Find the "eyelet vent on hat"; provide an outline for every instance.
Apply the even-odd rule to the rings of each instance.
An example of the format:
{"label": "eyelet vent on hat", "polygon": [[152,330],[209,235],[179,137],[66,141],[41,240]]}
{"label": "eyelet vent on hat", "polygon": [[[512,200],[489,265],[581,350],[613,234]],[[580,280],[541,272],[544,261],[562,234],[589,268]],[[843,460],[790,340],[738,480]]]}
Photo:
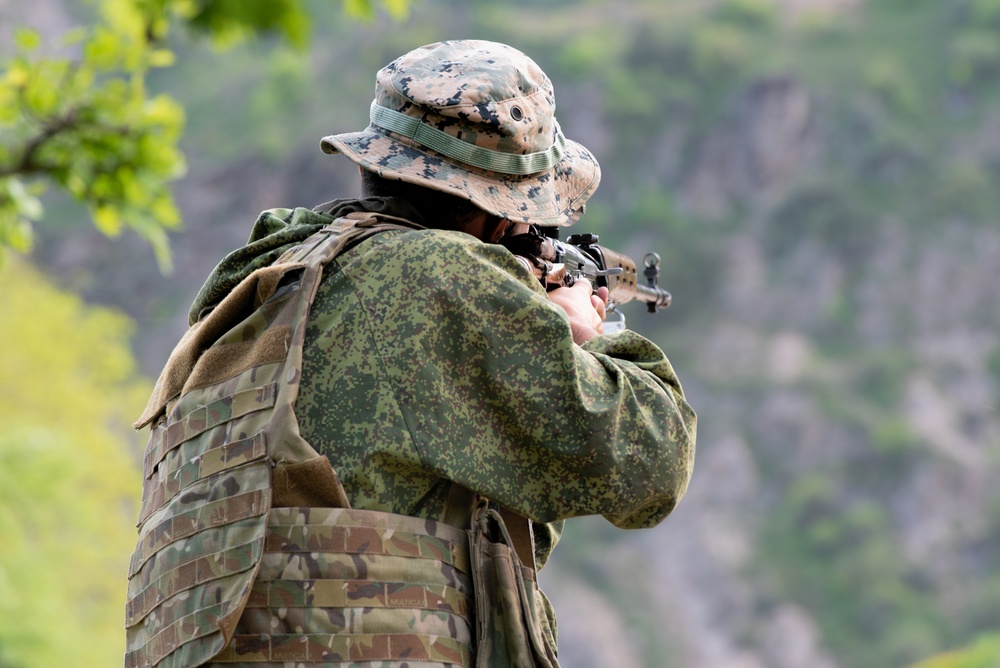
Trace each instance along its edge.
{"label": "eyelet vent on hat", "polygon": [[516,121],[521,121],[523,117],[523,113],[521,109],[517,106],[513,106],[510,111],[511,117]]}

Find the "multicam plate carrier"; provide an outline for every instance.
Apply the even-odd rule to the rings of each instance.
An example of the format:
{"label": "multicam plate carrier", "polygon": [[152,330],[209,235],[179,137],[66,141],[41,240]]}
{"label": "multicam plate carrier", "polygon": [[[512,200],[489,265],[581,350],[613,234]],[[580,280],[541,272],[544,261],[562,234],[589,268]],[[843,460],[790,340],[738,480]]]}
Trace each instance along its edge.
{"label": "multicam plate carrier", "polygon": [[[142,421],[154,425],[145,456],[139,539],[129,571],[125,668],[215,665],[364,665],[470,666],[473,641],[468,537],[465,531],[451,525],[399,515],[351,509],[331,466],[300,436],[293,408],[298,392],[306,318],[325,265],[348,245],[380,231],[401,227],[364,213],[338,220],[240,283],[215,310],[190,330],[171,356]],[[318,493],[289,507],[274,507],[282,475],[298,467],[326,473]]]}

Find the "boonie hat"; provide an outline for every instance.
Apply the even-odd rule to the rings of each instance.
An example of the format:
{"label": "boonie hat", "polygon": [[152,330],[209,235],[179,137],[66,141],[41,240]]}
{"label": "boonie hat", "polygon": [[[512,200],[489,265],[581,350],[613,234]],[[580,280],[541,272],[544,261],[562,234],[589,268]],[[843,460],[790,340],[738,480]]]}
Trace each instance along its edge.
{"label": "boonie hat", "polygon": [[483,210],[500,217],[542,226],[569,226],[583,213],[584,205],[600,181],[600,168],[595,158],[585,147],[564,137],[554,115],[555,101],[551,81],[533,60],[509,45],[477,40],[457,40],[432,44],[413,50],[381,69],[376,76],[376,94],[370,110],[370,124],[364,131],[323,137],[321,147],[327,153],[341,153],[358,165],[385,178],[401,180],[469,199]]}

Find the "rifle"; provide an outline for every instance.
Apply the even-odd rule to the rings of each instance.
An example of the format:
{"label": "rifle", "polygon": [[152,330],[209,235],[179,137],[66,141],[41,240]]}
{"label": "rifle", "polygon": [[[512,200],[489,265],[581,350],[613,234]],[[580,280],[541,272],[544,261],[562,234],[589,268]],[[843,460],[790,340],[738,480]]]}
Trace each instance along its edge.
{"label": "rifle", "polygon": [[645,302],[649,313],[655,313],[659,308],[668,308],[672,300],[671,294],[658,286],[660,271],[660,256],[652,251],[643,257],[643,283],[639,281],[636,262],[628,256],[599,245],[598,235],[586,233],[570,235],[565,242],[533,233],[510,236],[501,241],[547,289],[570,287],[580,278],[587,278],[595,288],[607,286],[609,293],[605,332],[612,333],[625,329],[625,319],[618,307],[634,299]]}

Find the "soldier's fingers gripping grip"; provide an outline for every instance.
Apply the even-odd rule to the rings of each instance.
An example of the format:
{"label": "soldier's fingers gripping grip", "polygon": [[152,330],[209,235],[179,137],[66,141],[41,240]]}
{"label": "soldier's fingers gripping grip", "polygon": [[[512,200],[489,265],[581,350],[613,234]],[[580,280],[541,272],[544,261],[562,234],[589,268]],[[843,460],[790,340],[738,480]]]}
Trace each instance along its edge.
{"label": "soldier's fingers gripping grip", "polygon": [[607,309],[607,303],[609,295],[609,291],[607,287],[602,286],[592,293],[591,297],[591,301],[595,309],[598,313],[601,319],[602,323],[607,317],[606,313]]}
{"label": "soldier's fingers gripping grip", "polygon": [[603,333],[603,326],[605,303],[599,294],[594,294],[591,283],[586,279],[581,278],[575,282],[572,287],[561,287],[548,292],[549,299],[563,309],[566,313],[570,322],[574,342],[580,344],[596,335]]}

